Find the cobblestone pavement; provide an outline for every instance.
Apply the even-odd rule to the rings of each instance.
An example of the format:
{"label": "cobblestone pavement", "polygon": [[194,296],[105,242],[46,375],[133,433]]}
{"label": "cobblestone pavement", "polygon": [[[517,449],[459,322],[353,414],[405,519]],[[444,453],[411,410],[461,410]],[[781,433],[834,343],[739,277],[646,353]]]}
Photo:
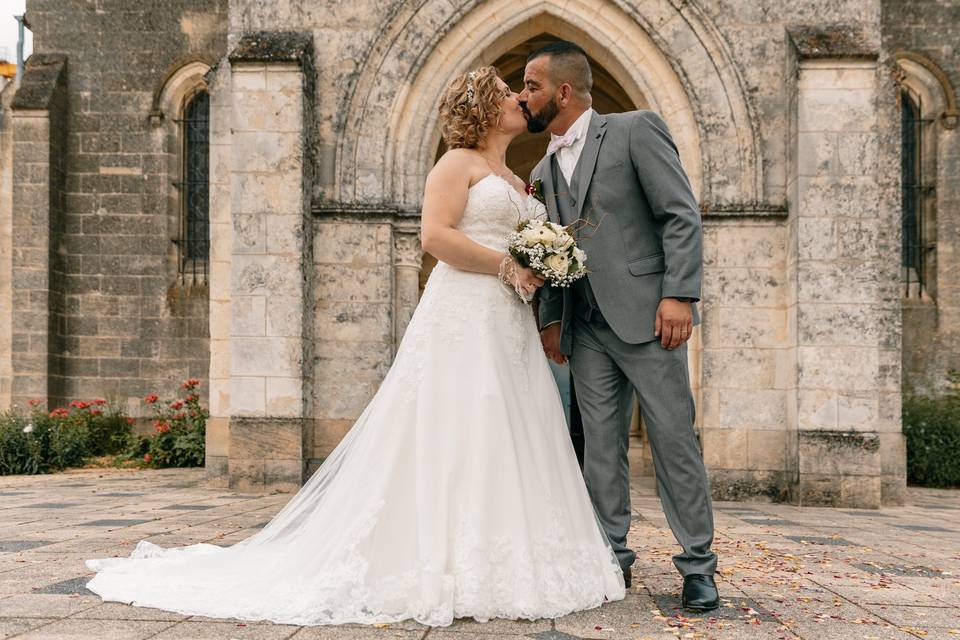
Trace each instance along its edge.
{"label": "cobblestone pavement", "polygon": [[397,638],[466,640],[523,637],[537,640],[714,638],[833,639],[960,638],[960,491],[909,488],[908,506],[878,510],[807,508],[761,503],[715,502],[717,578],[723,606],[709,615],[687,615],[678,608],[680,580],[669,557],[678,550],[649,482],[635,481],[632,545],[637,552],[633,586],[625,600],[555,620],[530,622],[458,620],[449,628],[430,628],[412,623],[375,627],[306,627],[212,619],[102,601],[83,586],[93,574],[82,564],[85,558],[129,554],[138,540],[146,538],[165,547],[205,541],[225,545],[244,539],[271,518],[289,499],[291,494],[249,495],[204,487],[202,468],[181,470],[79,470],[53,475],[0,477],[0,638],[88,638],[100,640],[153,638],[362,639]]}

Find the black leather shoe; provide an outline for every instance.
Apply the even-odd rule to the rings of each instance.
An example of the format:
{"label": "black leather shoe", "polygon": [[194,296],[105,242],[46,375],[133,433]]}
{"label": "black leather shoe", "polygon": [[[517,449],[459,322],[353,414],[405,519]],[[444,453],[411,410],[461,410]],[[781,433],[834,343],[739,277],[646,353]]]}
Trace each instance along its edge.
{"label": "black leather shoe", "polygon": [[719,607],[719,594],[712,575],[698,574],[690,574],[685,576],[682,592],[682,604],[683,608],[699,611],[715,609]]}
{"label": "black leather shoe", "polygon": [[630,567],[625,568],[627,569],[623,569],[623,575],[626,588],[630,588],[632,583],[632,572]]}

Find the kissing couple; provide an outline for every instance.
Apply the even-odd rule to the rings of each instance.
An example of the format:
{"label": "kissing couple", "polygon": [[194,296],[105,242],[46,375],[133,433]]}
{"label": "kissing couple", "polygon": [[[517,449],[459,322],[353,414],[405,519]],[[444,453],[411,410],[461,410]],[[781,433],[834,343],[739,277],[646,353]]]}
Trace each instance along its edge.
{"label": "kissing couple", "polygon": [[[529,54],[521,94],[513,92],[490,66],[458,75],[445,89],[438,109],[441,132],[448,149],[428,174],[422,199],[422,247],[438,259],[388,372],[368,406],[319,469],[262,529],[228,548],[206,543],[166,548],[141,539],[129,557],[89,559],[86,566],[98,572],[85,586],[105,599],[193,615],[307,625],[354,623],[382,624],[411,619],[430,626],[448,626],[457,618],[555,618],[625,598],[635,557],[627,541],[631,518],[627,449],[633,396],[636,392],[650,440],[660,498],[668,523],[681,548],[672,561],[682,577],[682,605],[697,612],[718,607],[710,491],[695,432],[686,343],[696,323],[702,276],[702,234],[698,207],[668,128],[659,115],[648,110],[602,115],[591,109],[592,75],[587,57],[578,45],[561,40]],[[505,239],[515,230],[519,212],[585,231],[575,239],[587,256],[588,274],[568,287],[555,287],[511,256]],[[581,473],[548,359],[570,365],[584,427],[584,459]],[[551,133],[549,149],[530,177],[534,190],[506,166],[506,147],[527,130]],[[518,294],[536,294],[538,317]]]}

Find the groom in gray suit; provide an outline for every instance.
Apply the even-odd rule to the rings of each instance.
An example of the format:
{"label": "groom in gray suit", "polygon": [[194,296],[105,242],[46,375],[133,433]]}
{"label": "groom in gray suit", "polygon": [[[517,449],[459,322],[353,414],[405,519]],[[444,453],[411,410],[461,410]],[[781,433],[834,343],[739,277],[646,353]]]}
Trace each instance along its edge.
{"label": "groom in gray suit", "polygon": [[596,509],[629,585],[635,553],[626,546],[631,517],[627,450],[632,409],[632,392],[636,390],[651,446],[659,494],[670,529],[684,550],[672,559],[683,579],[683,607],[700,611],[716,608],[720,604],[714,579],[717,557],[712,550],[713,518],[709,484],[693,426],[695,407],[689,383],[686,342],[699,319],[695,303],[700,297],[702,274],[702,235],[699,210],[668,128],[657,113],[647,110],[601,116],[591,108],[592,75],[585,52],[573,42],[559,41],[529,54],[520,98],[531,132],[550,131],[551,141],[546,155],[532,171],[531,182],[540,182],[549,218],[566,226],[575,223],[577,243],[587,254],[588,275],[567,288],[544,286],[539,291],[539,320],[544,351],[556,363],[570,362],[584,430],[584,478]]}

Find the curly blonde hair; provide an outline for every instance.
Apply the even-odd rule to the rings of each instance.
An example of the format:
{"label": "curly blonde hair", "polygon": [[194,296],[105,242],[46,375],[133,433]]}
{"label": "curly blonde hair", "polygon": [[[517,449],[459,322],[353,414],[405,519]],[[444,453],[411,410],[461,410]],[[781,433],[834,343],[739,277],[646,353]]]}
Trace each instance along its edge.
{"label": "curly blonde hair", "polygon": [[496,125],[502,113],[501,102],[506,94],[496,81],[499,76],[497,69],[492,66],[485,66],[470,72],[462,74],[451,81],[443,92],[439,106],[441,133],[444,141],[448,148],[476,148],[484,142],[489,128]]}

